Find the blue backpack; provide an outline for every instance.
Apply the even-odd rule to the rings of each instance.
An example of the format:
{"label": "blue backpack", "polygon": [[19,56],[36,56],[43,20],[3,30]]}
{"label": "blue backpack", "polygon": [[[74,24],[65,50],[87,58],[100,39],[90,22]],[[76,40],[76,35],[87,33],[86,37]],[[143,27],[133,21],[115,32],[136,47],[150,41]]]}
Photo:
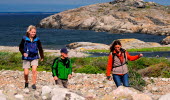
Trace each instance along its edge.
{"label": "blue backpack", "polygon": [[38,45],[37,41],[40,39],[37,37],[32,41],[26,36],[23,36],[24,41],[25,39],[24,48],[24,52],[28,54],[28,57],[24,57],[23,55],[22,59],[25,60],[30,60],[39,59],[38,50]]}

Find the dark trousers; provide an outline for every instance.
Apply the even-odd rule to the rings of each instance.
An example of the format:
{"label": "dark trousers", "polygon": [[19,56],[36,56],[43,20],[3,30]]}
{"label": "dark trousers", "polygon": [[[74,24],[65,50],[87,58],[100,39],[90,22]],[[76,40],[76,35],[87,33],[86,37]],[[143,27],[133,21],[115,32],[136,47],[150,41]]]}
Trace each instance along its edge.
{"label": "dark trousers", "polygon": [[61,86],[62,87],[67,88],[68,84],[68,80],[66,79],[57,79],[59,80],[55,80],[55,82],[56,84]]}
{"label": "dark trousers", "polygon": [[121,75],[113,74],[113,79],[117,87],[122,85],[123,82],[123,86],[128,87],[129,87],[129,83],[128,74],[127,73],[123,75]]}

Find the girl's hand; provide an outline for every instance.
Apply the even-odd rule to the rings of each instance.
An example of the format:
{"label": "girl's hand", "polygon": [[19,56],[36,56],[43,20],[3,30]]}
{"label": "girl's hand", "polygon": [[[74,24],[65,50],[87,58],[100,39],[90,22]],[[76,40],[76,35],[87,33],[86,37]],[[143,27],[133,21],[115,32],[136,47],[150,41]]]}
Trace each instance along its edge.
{"label": "girl's hand", "polygon": [[26,53],[23,54],[24,57],[28,57],[28,54]]}
{"label": "girl's hand", "polygon": [[40,61],[43,61],[45,59],[40,59]]}
{"label": "girl's hand", "polygon": [[143,57],[143,54],[139,54],[139,57]]}

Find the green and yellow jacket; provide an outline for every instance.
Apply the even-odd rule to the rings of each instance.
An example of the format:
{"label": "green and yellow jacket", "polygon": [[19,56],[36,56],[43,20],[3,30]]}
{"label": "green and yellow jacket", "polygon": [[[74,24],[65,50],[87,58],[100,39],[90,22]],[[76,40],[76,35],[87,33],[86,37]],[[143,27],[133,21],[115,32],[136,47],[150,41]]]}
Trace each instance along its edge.
{"label": "green and yellow jacket", "polygon": [[53,77],[56,76],[60,79],[68,79],[68,75],[71,74],[72,74],[72,66],[71,62],[69,58],[62,59],[59,57],[55,59],[52,66],[52,71]]}

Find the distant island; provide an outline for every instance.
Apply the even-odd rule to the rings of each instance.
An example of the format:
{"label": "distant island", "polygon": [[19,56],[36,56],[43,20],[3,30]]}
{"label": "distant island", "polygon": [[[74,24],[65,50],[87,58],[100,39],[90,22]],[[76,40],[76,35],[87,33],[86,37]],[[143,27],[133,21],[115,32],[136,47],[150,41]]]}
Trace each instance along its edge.
{"label": "distant island", "polygon": [[45,28],[68,29],[87,30],[92,30],[101,32],[120,33],[141,33],[159,35],[170,35],[170,6],[165,6],[152,2],[145,2],[142,0],[114,0],[114,1],[106,3],[102,3],[86,6],[85,6],[75,9],[68,10],[60,13],[55,14],[41,20],[38,27]]}

